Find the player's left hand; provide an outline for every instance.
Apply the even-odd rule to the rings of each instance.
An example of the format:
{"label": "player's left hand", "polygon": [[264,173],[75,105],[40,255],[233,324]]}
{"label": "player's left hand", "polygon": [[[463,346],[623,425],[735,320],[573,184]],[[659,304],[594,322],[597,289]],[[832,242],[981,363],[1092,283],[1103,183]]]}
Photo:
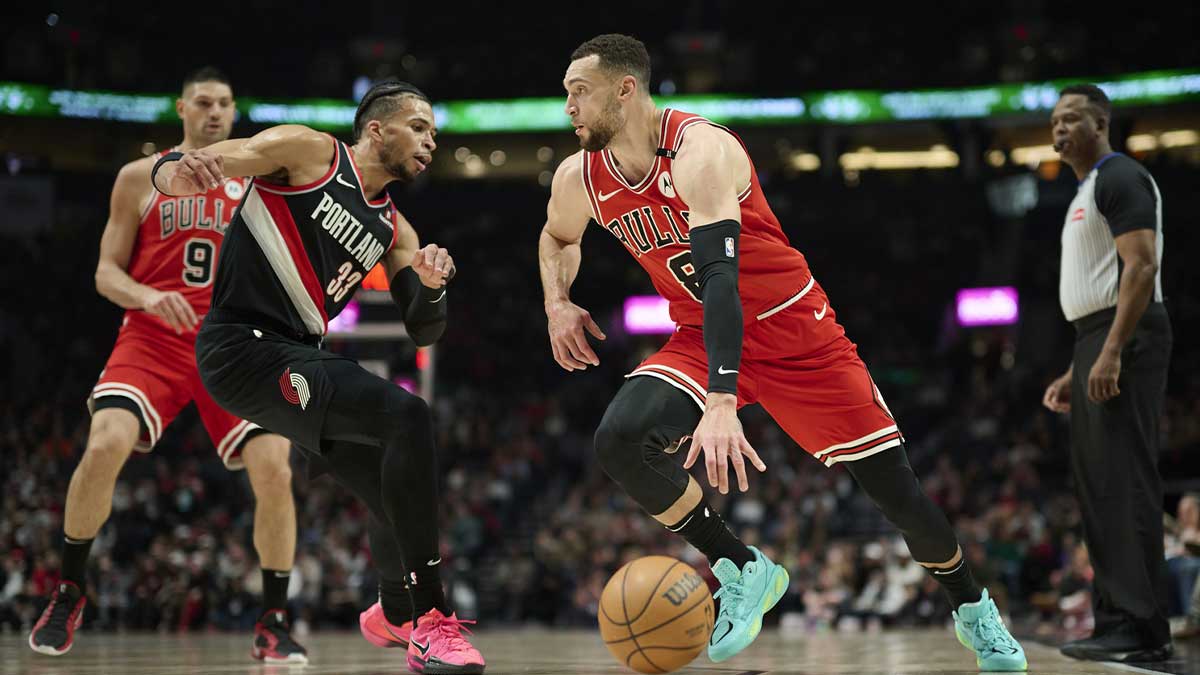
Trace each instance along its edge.
{"label": "player's left hand", "polygon": [[225,181],[223,162],[223,157],[212,153],[204,149],[194,149],[185,152],[179,160],[167,163],[154,177],[155,188],[166,194],[174,196],[183,196],[203,193],[215,188]]}
{"label": "player's left hand", "polygon": [[746,492],[749,488],[743,455],[762,473],[766,467],[746,438],[737,415],[737,400],[735,394],[713,393],[708,395],[703,416],[693,435],[691,446],[683,466],[689,470],[703,450],[709,483],[723,494],[727,494],[729,490],[728,477],[728,467],[732,463],[740,491]]}
{"label": "player's left hand", "polygon": [[1089,372],[1087,387],[1089,400],[1097,404],[1106,402],[1120,394],[1118,382],[1121,368],[1120,352],[1110,353],[1103,350]]}
{"label": "player's left hand", "polygon": [[435,289],[443,287],[456,271],[453,260],[447,249],[439,247],[435,244],[429,244],[415,252],[411,265],[424,286]]}

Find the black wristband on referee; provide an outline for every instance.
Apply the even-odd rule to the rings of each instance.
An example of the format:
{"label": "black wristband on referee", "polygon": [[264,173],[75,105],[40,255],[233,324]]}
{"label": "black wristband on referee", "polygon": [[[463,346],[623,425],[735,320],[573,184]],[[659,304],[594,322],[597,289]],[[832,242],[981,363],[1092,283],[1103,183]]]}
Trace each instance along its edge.
{"label": "black wristband on referee", "polygon": [[690,229],[692,261],[698,277],[703,308],[703,333],[709,368],[708,391],[736,394],[743,339],[743,314],[738,288],[738,251],[740,224],[734,220],[729,219]]}
{"label": "black wristband on referee", "polygon": [[184,155],[184,153],[176,151],[166,153],[157,160],[152,169],[151,176],[151,182],[155,189],[161,193],[168,196],[172,196],[159,189],[155,180],[157,172],[163,164],[172,161],[179,161]]}

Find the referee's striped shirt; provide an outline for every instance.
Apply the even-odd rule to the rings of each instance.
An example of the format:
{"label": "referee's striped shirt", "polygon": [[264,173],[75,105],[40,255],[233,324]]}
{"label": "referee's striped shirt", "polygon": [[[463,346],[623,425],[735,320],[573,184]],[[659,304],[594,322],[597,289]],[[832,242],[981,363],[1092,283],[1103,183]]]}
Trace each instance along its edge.
{"label": "referee's striped shirt", "polygon": [[1072,321],[1096,312],[1116,306],[1122,265],[1115,244],[1115,237],[1138,228],[1154,229],[1156,236],[1156,254],[1160,269],[1156,274],[1153,301],[1162,302],[1161,265],[1163,251],[1162,200],[1156,184],[1147,170],[1134,159],[1119,153],[1112,153],[1102,158],[1079,184],[1078,191],[1067,212],[1062,233],[1062,250],[1059,294],[1061,306],[1067,320]]}

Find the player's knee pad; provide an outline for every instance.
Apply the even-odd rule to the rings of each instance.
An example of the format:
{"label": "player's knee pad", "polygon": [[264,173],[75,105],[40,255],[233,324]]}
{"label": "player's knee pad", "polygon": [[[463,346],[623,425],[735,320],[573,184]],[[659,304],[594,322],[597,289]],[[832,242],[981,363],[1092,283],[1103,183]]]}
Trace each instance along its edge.
{"label": "player's knee pad", "polygon": [[699,410],[686,395],[659,381],[644,377],[636,377],[627,382],[609,406],[595,434],[595,449],[601,468],[649,513],[656,514],[665,511],[682,495],[688,484],[688,475],[665,450],[693,431],[699,420]]}

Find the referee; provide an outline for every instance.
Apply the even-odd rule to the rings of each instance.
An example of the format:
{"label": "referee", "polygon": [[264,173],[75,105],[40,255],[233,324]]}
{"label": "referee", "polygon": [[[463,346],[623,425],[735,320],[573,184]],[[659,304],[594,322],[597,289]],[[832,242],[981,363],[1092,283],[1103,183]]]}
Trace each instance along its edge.
{"label": "referee", "polygon": [[1162,200],[1152,176],[1135,160],[1112,150],[1108,138],[1112,106],[1101,88],[1088,84],[1063,88],[1051,119],[1055,149],[1081,180],[1066,215],[1062,237],[1060,300],[1063,312],[1076,328],[1073,362],[1067,372],[1048,386],[1042,403],[1052,411],[1070,414],[1071,461],[1087,546],[1094,571],[1093,596],[1095,627],[1092,637],[1065,644],[1060,650],[1069,657],[1105,661],[1151,661],[1169,658],[1172,648],[1165,606],[1166,590],[1162,524],[1163,490],[1157,467],[1159,431],[1172,341],[1171,327],[1163,302],[1159,269],[1163,251]]}

